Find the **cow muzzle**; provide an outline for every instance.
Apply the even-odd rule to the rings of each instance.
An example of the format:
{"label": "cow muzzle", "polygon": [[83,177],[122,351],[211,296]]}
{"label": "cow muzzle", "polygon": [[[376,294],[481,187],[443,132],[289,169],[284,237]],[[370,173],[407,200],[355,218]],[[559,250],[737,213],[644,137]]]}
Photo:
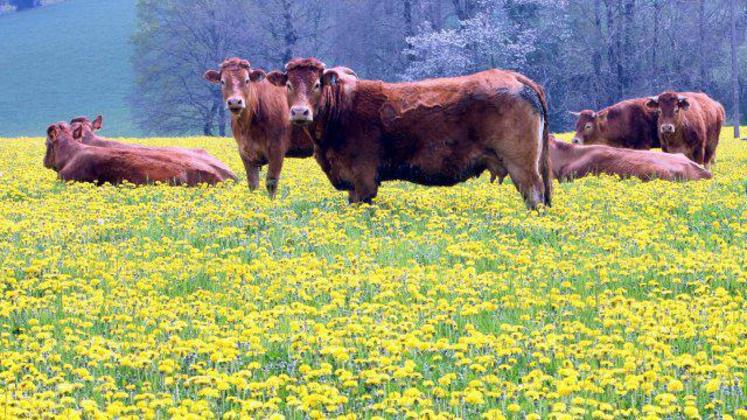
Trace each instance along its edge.
{"label": "cow muzzle", "polygon": [[662,124],[660,128],[661,133],[664,134],[674,134],[676,130],[674,124]]}
{"label": "cow muzzle", "polygon": [[313,116],[311,111],[308,107],[302,106],[296,106],[291,108],[290,113],[290,120],[292,124],[299,125],[307,125],[313,122]]}
{"label": "cow muzzle", "polygon": [[229,98],[226,102],[226,106],[229,111],[235,115],[239,114],[246,108],[246,104],[243,98]]}

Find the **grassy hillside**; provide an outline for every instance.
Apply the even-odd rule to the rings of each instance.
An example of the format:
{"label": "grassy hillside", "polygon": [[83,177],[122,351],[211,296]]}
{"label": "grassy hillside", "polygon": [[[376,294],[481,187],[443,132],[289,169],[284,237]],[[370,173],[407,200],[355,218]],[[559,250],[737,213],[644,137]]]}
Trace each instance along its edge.
{"label": "grassy hillside", "polygon": [[71,0],[60,4],[0,17],[0,112],[0,136],[40,136],[50,122],[67,119],[75,115],[100,113],[106,115],[107,135],[137,135],[125,102],[133,82],[133,73],[129,62],[130,50],[129,40],[135,24],[135,0]]}

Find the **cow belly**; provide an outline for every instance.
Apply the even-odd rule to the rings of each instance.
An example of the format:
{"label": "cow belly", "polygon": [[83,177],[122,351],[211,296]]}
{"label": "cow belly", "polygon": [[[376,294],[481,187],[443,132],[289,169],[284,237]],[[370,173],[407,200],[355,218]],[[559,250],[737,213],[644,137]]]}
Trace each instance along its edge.
{"label": "cow belly", "polygon": [[465,165],[450,165],[447,163],[440,167],[436,167],[430,166],[426,167],[408,164],[399,166],[392,170],[386,171],[380,175],[383,180],[403,180],[429,186],[452,186],[466,181],[480,175],[487,169],[486,165],[478,162],[471,162]]}

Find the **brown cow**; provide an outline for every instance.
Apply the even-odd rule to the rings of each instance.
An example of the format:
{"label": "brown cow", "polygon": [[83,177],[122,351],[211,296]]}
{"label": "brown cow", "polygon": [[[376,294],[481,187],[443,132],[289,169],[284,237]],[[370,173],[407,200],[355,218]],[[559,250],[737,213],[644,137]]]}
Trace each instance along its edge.
{"label": "brown cow", "polygon": [[335,188],[349,191],[349,202],[370,202],[377,194],[380,183],[389,180],[404,180],[424,185],[449,186],[480,175],[485,170],[495,173],[503,169],[508,171],[529,208],[534,209],[541,203],[550,205],[552,184],[548,145],[547,109],[543,91],[533,82],[520,74],[501,70],[491,70],[464,77],[395,84],[357,79],[335,69],[327,69],[318,59],[294,59],[286,65],[286,73],[272,72],[267,79],[279,86],[287,86],[291,121],[297,125],[310,126],[316,144],[315,157]]}
{"label": "brown cow", "polygon": [[671,181],[699,180],[712,178],[711,173],[702,166],[688,159],[685,155],[619,148],[600,145],[575,145],[563,142],[551,137],[550,146],[554,177],[562,182],[571,180],[589,175],[597,175],[601,174],[618,175],[623,178],[636,177],[644,181],[659,179]]}
{"label": "brown cow", "polygon": [[154,147],[128,143],[123,143],[105,139],[97,135],[96,131],[100,130],[103,126],[103,118],[100,114],[94,121],[90,121],[87,117],[79,117],[72,119],[70,124],[73,134],[73,138],[87,145],[101,147],[106,147],[123,148],[137,150],[148,150],[168,153],[183,158],[200,160],[209,165],[221,176],[222,181],[231,180],[237,181],[238,179],[234,173],[222,162],[209,154],[203,149],[191,149],[175,147]]}
{"label": "brown cow", "polygon": [[256,190],[259,185],[259,172],[262,165],[269,164],[266,182],[267,191],[271,197],[275,196],[283,163],[285,157],[303,158],[313,156],[314,144],[306,131],[298,127],[292,127],[289,121],[284,88],[279,88],[264,80],[265,73],[260,70],[253,70],[249,62],[238,58],[229,58],[222,63],[219,70],[208,70],[203,77],[212,83],[221,85],[222,91],[226,106],[232,115],[232,130],[246,171],[250,190]]}
{"label": "brown cow", "polygon": [[682,153],[695,162],[710,168],[715,159],[721,128],[725,119],[725,112],[722,105],[703,93],[667,91],[649,99],[646,106],[659,113],[659,130],[663,150],[670,153]]}
{"label": "brown cow", "polygon": [[60,179],[67,181],[94,182],[100,185],[106,183],[117,184],[127,181],[134,184],[145,184],[160,182],[176,185],[184,185],[193,186],[201,183],[214,184],[221,181],[221,177],[207,164],[193,159],[181,158],[163,152],[89,146],[73,139],[71,127],[66,123],[62,122],[50,126],[47,131],[46,154],[44,158],[44,166],[56,171]]}
{"label": "brown cow", "polygon": [[596,144],[633,149],[641,149],[645,150],[660,147],[657,123],[658,114],[646,106],[649,98],[640,98],[623,101],[597,112],[590,110],[586,110],[579,112],[570,112],[577,117],[576,132],[573,140],[573,144]]}

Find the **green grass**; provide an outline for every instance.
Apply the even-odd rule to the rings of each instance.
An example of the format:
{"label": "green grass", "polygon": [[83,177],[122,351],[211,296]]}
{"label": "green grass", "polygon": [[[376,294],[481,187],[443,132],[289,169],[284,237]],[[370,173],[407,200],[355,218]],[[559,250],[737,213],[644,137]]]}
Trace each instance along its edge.
{"label": "green grass", "polygon": [[0,16],[0,127],[0,136],[41,136],[50,123],[81,115],[103,114],[106,118],[107,135],[135,135],[139,133],[134,124],[125,102],[125,97],[131,93],[134,77],[130,59],[131,52],[130,37],[135,25],[135,0],[71,0],[51,6]]}

